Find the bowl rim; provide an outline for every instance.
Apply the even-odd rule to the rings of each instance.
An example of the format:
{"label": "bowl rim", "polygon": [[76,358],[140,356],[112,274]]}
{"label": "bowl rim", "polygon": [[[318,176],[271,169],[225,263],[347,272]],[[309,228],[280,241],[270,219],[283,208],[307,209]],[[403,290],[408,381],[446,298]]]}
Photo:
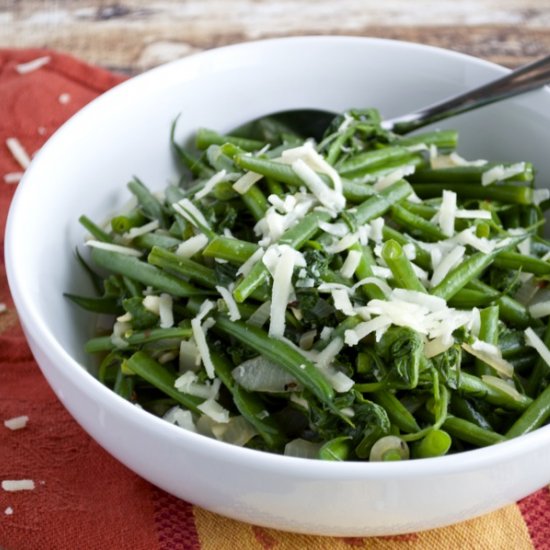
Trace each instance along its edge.
{"label": "bowl rim", "polygon": [[[92,395],[111,410],[117,410],[131,421],[172,440],[180,438],[183,446],[189,444],[201,449],[205,453],[223,453],[224,459],[251,468],[266,468],[289,475],[328,479],[387,478],[402,478],[455,473],[491,466],[550,445],[550,424],[514,439],[490,446],[430,459],[417,459],[393,463],[358,461],[335,462],[292,457],[240,447],[185,430],[137,407],[116,394],[101,383],[67,352],[51,331],[23,290],[25,279],[17,277],[20,270],[16,242],[17,228],[23,215],[23,208],[41,166],[41,158],[47,154],[65,134],[72,131],[82,118],[136,87],[153,82],[163,75],[170,75],[175,70],[209,65],[203,61],[223,55],[237,55],[252,48],[276,48],[281,44],[293,45],[323,43],[347,43],[426,52],[444,58],[454,58],[468,65],[490,69],[496,76],[506,74],[509,70],[497,64],[462,53],[433,46],[393,39],[353,36],[308,35],[255,40],[211,49],[163,64],[122,82],[90,102],[57,129],[39,151],[19,183],[9,208],[5,233],[5,262],[10,291],[23,326],[32,332],[36,341],[40,341],[43,352],[52,359],[55,367],[85,394]],[[550,95],[550,87],[546,86],[544,91]]]}

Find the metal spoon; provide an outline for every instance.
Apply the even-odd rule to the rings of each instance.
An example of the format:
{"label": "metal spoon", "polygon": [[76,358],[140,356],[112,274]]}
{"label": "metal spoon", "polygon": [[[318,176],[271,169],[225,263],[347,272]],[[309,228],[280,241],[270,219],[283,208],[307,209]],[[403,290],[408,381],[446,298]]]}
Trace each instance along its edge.
{"label": "metal spoon", "polygon": [[[432,123],[538,88],[550,82],[550,55],[521,67],[495,80],[474,89],[431,105],[413,113],[406,114],[383,122],[382,127],[398,134],[404,134]],[[334,117],[335,113],[323,110],[311,109],[302,109],[279,112],[268,116],[273,119],[297,130],[300,134],[320,139]],[[237,129],[234,133],[238,133],[254,124],[255,120]]]}

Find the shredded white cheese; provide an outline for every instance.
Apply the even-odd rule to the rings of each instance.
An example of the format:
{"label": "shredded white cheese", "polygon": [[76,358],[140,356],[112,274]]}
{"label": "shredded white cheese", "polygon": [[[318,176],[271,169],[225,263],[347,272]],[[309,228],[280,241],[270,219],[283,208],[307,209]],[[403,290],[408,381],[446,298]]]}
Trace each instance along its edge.
{"label": "shredded white cheese", "polygon": [[226,288],[221,286],[216,286],[216,290],[219,292],[227,307],[228,308],[229,318],[232,321],[238,321],[241,317],[238,306],[230,291]]}
{"label": "shredded white cheese", "polygon": [[331,254],[334,254],[342,252],[350,247],[358,241],[359,237],[358,233],[348,233],[343,237],[332,244],[326,246],[326,251]]}
{"label": "shredded white cheese", "polygon": [[329,176],[333,183],[334,190],[338,195],[342,195],[343,186],[339,174],[315,149],[311,141],[306,141],[304,144],[295,148],[285,150],[282,154],[282,161],[292,164],[299,159],[306,163],[311,169],[326,175]]}
{"label": "shredded white cheese", "polygon": [[18,139],[14,137],[11,137],[6,139],[6,145],[13,157],[20,166],[25,170],[29,167],[31,163],[31,159],[29,155],[23,146]]}
{"label": "shredded white cheese", "polygon": [[14,184],[19,183],[23,176],[23,172],[11,172],[4,174],[3,179],[6,184]]}
{"label": "shredded white cheese", "polygon": [[13,513],[13,508],[10,506],[9,506],[4,510],[4,514],[7,515],[12,515]]}
{"label": "shredded white cheese", "polygon": [[174,325],[173,306],[173,300],[171,295],[167,293],[161,293],[159,297],[159,305],[160,327],[163,328],[169,328]]}
{"label": "shredded white cheese", "polygon": [[355,311],[350,299],[347,289],[333,289],[331,292],[335,309],[342,311],[345,315],[350,316],[355,316]]}
{"label": "shredded white cheese", "polygon": [[199,350],[194,340],[190,339],[191,340],[182,340],[180,344],[179,353],[179,368],[180,372],[185,372],[189,370],[195,371],[200,367],[201,361]]}
{"label": "shredded white cheese", "polygon": [[342,237],[348,234],[349,230],[348,226],[342,222],[331,223],[327,222],[320,222],[318,227],[324,231],[324,232],[337,237]]}
{"label": "shredded white cheese", "polygon": [[26,427],[29,417],[25,415],[21,415],[10,419],[4,420],[4,426],[11,430],[18,430]]}
{"label": "shredded white cheese", "polygon": [[476,339],[472,345],[463,343],[461,347],[471,355],[479,359],[494,369],[500,374],[508,378],[514,377],[514,369],[513,365],[504,359],[499,348],[486,342]]}
{"label": "shredded white cheese", "polygon": [[437,218],[438,223],[444,235],[451,238],[454,233],[454,228],[457,206],[457,196],[455,192],[444,190],[442,194],[442,203]]}
{"label": "shredded white cheese", "polygon": [[455,213],[455,218],[468,219],[483,219],[490,220],[492,217],[490,212],[486,210],[477,210],[457,209]]}
{"label": "shredded white cheese", "polygon": [[178,406],[175,406],[168,410],[162,418],[166,421],[193,432],[196,432],[197,430],[193,420],[192,414],[189,410],[185,410]]}
{"label": "shredded white cheese", "polygon": [[51,61],[51,56],[43,56],[38,58],[37,58],[24,63],[17,64],[15,67],[16,72],[20,74],[26,74],[35,70],[39,69],[47,64]]}
{"label": "shredded white cheese", "polygon": [[68,104],[71,100],[71,95],[68,93],[63,93],[59,95],[58,100],[60,104]]}
{"label": "shredded white cheese", "polygon": [[227,174],[226,170],[222,169],[207,180],[202,189],[195,193],[195,198],[200,200],[206,196],[211,193],[211,192],[218,184],[226,179]]}
{"label": "shredded white cheese", "polygon": [[190,258],[194,255],[200,251],[205,248],[208,243],[208,238],[205,234],[200,233],[189,238],[185,241],[180,244],[175,251],[176,255],[186,258]]}
{"label": "shredded white cheese", "polygon": [[208,399],[196,407],[200,410],[208,417],[216,422],[221,423],[228,423],[230,419],[229,411],[222,407],[219,403],[212,399]]}
{"label": "shredded white cheese", "polygon": [[200,210],[188,199],[184,198],[177,202],[172,204],[172,208],[185,219],[195,227],[199,228],[209,228],[209,225],[206,219]]}
{"label": "shredded white cheese", "polygon": [[336,190],[329,187],[316,172],[301,159],[297,159],[292,164],[292,169],[305,184],[321,204],[331,211],[336,213],[341,211],[345,208],[346,202],[344,195]]}
{"label": "shredded white cheese", "polygon": [[534,331],[530,326],[524,331],[525,337],[525,341],[526,345],[534,348],[545,362],[546,364],[550,366],[550,351],[543,341],[541,339]]}
{"label": "shredded white cheese", "polygon": [[130,247],[99,241],[91,239],[86,241],[85,244],[88,246],[96,248],[110,251],[125,255],[138,257],[142,255],[141,251]]}
{"label": "shredded white cheese", "polygon": [[354,250],[349,251],[345,260],[340,270],[341,275],[346,278],[352,278],[356,270],[360,263],[362,255],[360,251]]}
{"label": "shredded white cheese", "polygon": [[7,306],[3,303],[0,302],[0,313],[3,313],[7,311]]}
{"label": "shredded white cheese", "polygon": [[383,238],[383,230],[385,222],[384,218],[379,217],[374,219],[370,223],[370,239],[377,243],[381,243]]}
{"label": "shredded white cheese", "polygon": [[124,234],[124,237],[131,240],[137,237],[151,232],[159,228],[159,220],[153,220],[147,223],[142,226],[138,227],[134,227]]}
{"label": "shredded white cheese", "polygon": [[253,172],[249,171],[239,178],[233,185],[233,189],[240,194],[244,194],[256,183],[263,178],[263,175]]}
{"label": "shredded white cheese", "polygon": [[27,490],[35,490],[35,484],[33,480],[27,479],[21,479],[19,480],[4,480],[0,483],[3,490],[9,492],[13,492]]}
{"label": "shredded white cheese", "polygon": [[433,271],[433,274],[430,282],[432,286],[435,286],[441,282],[451,270],[458,266],[462,262],[466,249],[462,246],[458,245],[442,258]]}
{"label": "shredded white cheese", "polygon": [[206,335],[208,328],[211,324],[206,322],[202,323],[202,319],[214,308],[214,304],[207,299],[202,305],[196,317],[191,320],[191,325],[194,339],[196,344],[203,364],[208,377],[212,379],[215,377],[215,373],[214,366],[210,357],[210,353],[206,339]]}
{"label": "shredded white cheese", "polygon": [[391,324],[391,319],[382,315],[370,320],[360,323],[353,329],[349,329],[345,331],[345,343],[349,346],[354,346],[358,344],[360,340],[361,340],[371,333],[387,329]]}
{"label": "shredded white cheese", "polygon": [[342,338],[336,337],[329,342],[322,351],[318,352],[313,358],[314,362],[318,368],[325,369],[329,367],[332,363],[336,357],[344,347],[344,342]]}
{"label": "shredded white cheese", "polygon": [[378,192],[382,191],[391,185],[404,178],[414,173],[416,167],[413,165],[408,165],[397,169],[379,178],[375,184],[373,185],[373,189]]}
{"label": "shredded white cheese", "polygon": [[509,179],[525,171],[525,162],[520,162],[507,167],[500,165],[495,166],[482,174],[481,184],[485,186],[489,185],[495,182]]}
{"label": "shredded white cheese", "polygon": [[[302,267],[306,266],[303,256],[298,252],[292,248],[286,245],[273,245],[266,253],[262,259],[272,274],[273,278],[270,316],[269,335],[276,338],[280,338],[284,336],[285,324],[285,314],[292,288],[292,278],[294,266]],[[276,260],[276,265],[267,265],[266,261],[269,257]],[[270,254],[271,250],[275,252],[277,256]]]}

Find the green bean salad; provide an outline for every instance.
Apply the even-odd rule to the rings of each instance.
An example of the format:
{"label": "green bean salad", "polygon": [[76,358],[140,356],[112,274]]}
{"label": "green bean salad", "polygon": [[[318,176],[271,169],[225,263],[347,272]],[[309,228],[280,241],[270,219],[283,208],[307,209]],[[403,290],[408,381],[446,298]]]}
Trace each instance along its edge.
{"label": "green bean salad", "polygon": [[171,149],[181,169],[181,179],[157,194],[136,177],[128,183],[133,203],[101,227],[84,215],[79,220],[89,233],[86,254],[76,254],[98,292],[95,297],[66,294],[74,303],[109,320],[108,328],[86,342],[86,351],[98,357],[97,378],[122,397],[180,427],[233,444],[286,455],[328,460],[381,461],[434,457],[499,443],[541,427],[550,418],[550,330],[546,321],[550,311],[550,242],[542,237],[543,214],[550,201],[547,189],[535,189],[535,173],[531,163],[467,160],[457,153],[457,132],[444,129],[404,137],[383,129],[378,111],[366,108],[337,115],[322,137],[316,140],[269,116],[253,126],[229,136],[199,128],[193,146],[184,146],[175,139],[175,122],[171,134]]}

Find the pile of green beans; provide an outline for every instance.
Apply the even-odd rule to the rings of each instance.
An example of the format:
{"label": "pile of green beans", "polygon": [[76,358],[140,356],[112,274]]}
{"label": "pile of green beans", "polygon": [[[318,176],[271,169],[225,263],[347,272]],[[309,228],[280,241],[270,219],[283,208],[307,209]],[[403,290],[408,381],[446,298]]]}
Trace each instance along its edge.
{"label": "pile of green beans", "polygon": [[[86,342],[86,351],[97,357],[97,378],[120,396],[187,429],[258,450],[329,460],[387,460],[424,459],[500,443],[546,425],[550,417],[550,369],[544,349],[550,346],[549,312],[531,313],[550,299],[545,288],[550,275],[549,244],[542,235],[546,197],[535,189],[535,171],[530,163],[467,162],[456,154],[458,135],[453,130],[433,131],[402,137],[383,129],[376,109],[352,110],[336,117],[319,143],[268,117],[240,135],[223,135],[211,129],[198,129],[194,145],[182,146],[171,132],[172,152],[181,172],[179,182],[156,194],[136,177],[127,184],[134,203],[101,227],[84,215],[79,219],[89,235],[87,253],[76,252],[96,291],[96,296],[65,295],[77,305],[111,322]],[[401,291],[423,303],[423,296],[473,321],[460,323],[434,353],[426,350],[437,341],[409,321],[383,323],[381,309]],[[274,269],[266,259],[269,248],[277,251],[280,264],[284,249],[297,251],[284,314],[284,334],[274,333],[274,301],[280,300]],[[318,185],[335,193],[340,185],[346,207],[333,209],[285,156],[293,152],[309,165]],[[450,230],[439,217],[445,193],[455,196],[458,213]],[[462,242],[463,252],[438,281],[433,277],[445,254]],[[497,177],[487,185],[484,175],[497,167]],[[336,297],[339,290],[350,298],[343,306]],[[242,177],[254,176],[254,182],[238,187]],[[233,425],[242,426],[237,436],[228,436]],[[297,203],[310,201],[299,216]],[[477,346],[489,351],[487,355],[471,352]],[[279,224],[274,232],[264,229],[270,223]],[[247,383],[238,373],[249,372]]]}

